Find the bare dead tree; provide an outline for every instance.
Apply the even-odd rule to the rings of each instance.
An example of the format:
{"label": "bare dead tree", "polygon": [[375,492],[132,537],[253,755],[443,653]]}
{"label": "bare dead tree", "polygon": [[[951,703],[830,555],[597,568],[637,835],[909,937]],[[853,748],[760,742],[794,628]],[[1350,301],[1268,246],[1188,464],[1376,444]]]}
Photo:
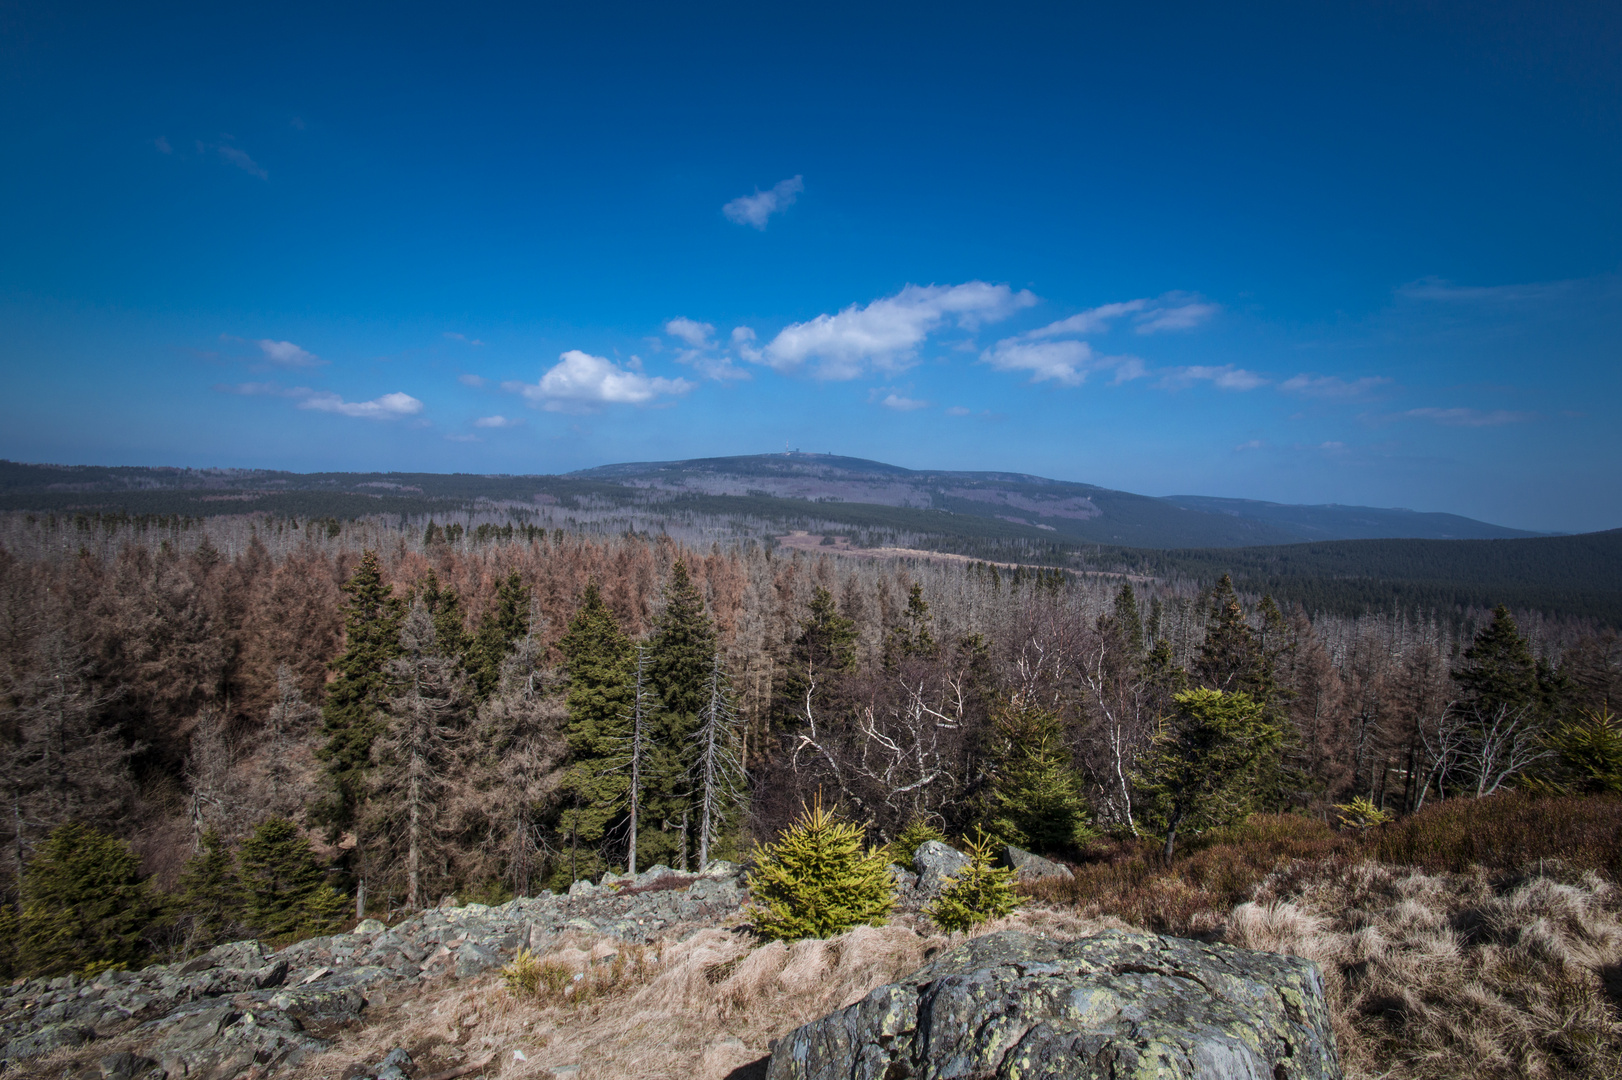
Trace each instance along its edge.
{"label": "bare dead tree", "polygon": [[740,751],[737,717],[722,670],[720,653],[713,658],[703,722],[693,737],[701,746],[697,762],[700,810],[698,865],[701,870],[708,864],[711,847],[727,810],[741,801],[745,780]]}

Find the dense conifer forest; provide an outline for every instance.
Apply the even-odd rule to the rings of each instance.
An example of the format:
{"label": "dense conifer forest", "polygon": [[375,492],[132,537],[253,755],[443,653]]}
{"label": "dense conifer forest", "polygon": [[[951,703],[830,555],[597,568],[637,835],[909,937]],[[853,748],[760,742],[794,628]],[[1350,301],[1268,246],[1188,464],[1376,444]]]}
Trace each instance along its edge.
{"label": "dense conifer forest", "polygon": [[8,971],[57,971],[178,956],[248,933],[283,941],[371,913],[556,889],[611,868],[695,867],[772,839],[818,796],[878,845],[917,829],[996,838],[1079,861],[1103,835],[1151,837],[1166,850],[1260,810],[1366,821],[1514,788],[1577,793],[1618,789],[1622,734],[1612,714],[1622,690],[1622,643],[1612,628],[1503,605],[1350,615],[1188,575],[1078,573],[1040,567],[866,559],[632,533],[603,536],[526,524],[423,525],[264,518],[52,520],[11,516],[0,549],[0,775],[7,804],[0,830],[0,964]]}

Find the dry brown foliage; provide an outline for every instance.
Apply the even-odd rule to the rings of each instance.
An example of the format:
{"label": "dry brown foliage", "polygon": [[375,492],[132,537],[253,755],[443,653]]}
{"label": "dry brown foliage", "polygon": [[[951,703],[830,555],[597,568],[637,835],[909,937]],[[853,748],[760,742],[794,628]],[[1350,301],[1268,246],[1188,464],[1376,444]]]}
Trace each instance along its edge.
{"label": "dry brown foliage", "polygon": [[1622,890],[1593,873],[1495,878],[1480,870],[1465,876],[1334,860],[1289,867],[1262,884],[1255,900],[1234,909],[1225,936],[1232,944],[1313,958],[1323,968],[1343,1060],[1349,1072],[1416,1080],[1470,1076],[1481,1078],[1622,1077],[1622,1025],[1617,999],[1622,968]]}

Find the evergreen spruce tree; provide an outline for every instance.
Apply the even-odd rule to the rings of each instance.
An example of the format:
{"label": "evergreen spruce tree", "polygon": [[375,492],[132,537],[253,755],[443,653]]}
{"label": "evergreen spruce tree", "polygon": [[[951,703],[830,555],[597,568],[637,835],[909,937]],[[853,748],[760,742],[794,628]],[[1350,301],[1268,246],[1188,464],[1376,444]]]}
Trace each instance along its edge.
{"label": "evergreen spruce tree", "polygon": [[155,906],[139,873],[139,861],[126,843],[75,822],[56,827],[36,852],[24,875],[17,931],[17,950],[20,969],[32,975],[61,975],[73,972],[90,972],[137,964],[145,955],[141,934],[155,915]]}
{"label": "evergreen spruce tree", "polygon": [[430,569],[419,586],[418,595],[433,619],[438,654],[461,663],[464,659],[470,644],[460,597],[454,590],[441,587],[434,571]]}
{"label": "evergreen spruce tree", "polygon": [[271,818],[261,823],[240,847],[239,868],[245,921],[266,939],[284,940],[301,935],[334,931],[342,924],[347,906],[345,898],[326,884],[324,871],[307,841],[292,822],[282,818]]}
{"label": "evergreen spruce tree", "polygon": [[633,697],[634,647],[603,600],[595,581],[588,584],[579,607],[558,647],[564,658],[569,719],[565,734],[568,750],[568,764],[559,791],[559,829],[564,884],[593,875],[599,866],[599,853],[625,800],[629,780],[614,769],[628,730],[626,723]]}
{"label": "evergreen spruce tree", "polygon": [[1017,696],[1000,709],[995,719],[989,817],[990,831],[1009,844],[1035,851],[1054,851],[1085,840],[1092,833],[1079,781],[1060,717]]}
{"label": "evergreen spruce tree", "polygon": [[513,650],[529,633],[531,593],[515,570],[498,587],[496,609],[484,616],[468,650],[468,670],[473,679],[474,693],[478,701],[486,700],[495,690],[500,680],[502,663]]}
{"label": "evergreen spruce tree", "polygon": [[1528,642],[1519,632],[1515,620],[1505,605],[1495,607],[1491,623],[1476,635],[1453,674],[1463,693],[1463,705],[1485,717],[1503,707],[1510,712],[1535,709],[1540,703],[1538,667]]}
{"label": "evergreen spruce tree", "polygon": [[984,922],[1004,917],[1013,911],[1020,903],[1014,887],[1014,870],[992,865],[993,839],[982,831],[966,844],[969,864],[945,882],[940,897],[923,911],[937,926],[949,933],[970,930]]}
{"label": "evergreen spruce tree", "polygon": [[817,711],[836,698],[836,681],[854,665],[857,633],[854,623],[839,612],[831,592],[821,585],[814,589],[807,617],[802,621],[775,697],[773,713],[776,721],[783,728],[794,728],[802,723],[808,700],[811,708]]}
{"label": "evergreen spruce tree", "polygon": [[887,856],[883,849],[864,849],[862,830],[824,809],[819,795],[777,842],[757,847],[747,885],[752,899],[751,918],[755,933],[771,941],[830,937],[863,923],[880,924],[893,907],[893,896]]}
{"label": "evergreen spruce tree", "polygon": [[320,752],[334,790],[318,816],[336,831],[352,824],[365,793],[373,740],[382,731],[381,710],[387,689],[386,665],[399,655],[399,628],[403,615],[403,603],[393,596],[375,552],[368,550],[343,588],[349,599],[345,620],[346,649],[331,665],[338,677],[328,684],[322,716],[326,742]]}
{"label": "evergreen spruce tree", "polygon": [[188,860],[183,868],[174,902],[176,917],[189,924],[189,946],[194,949],[204,949],[231,939],[242,918],[242,893],[236,870],[236,861],[217,830],[210,828],[201,839],[201,849]]}
{"label": "evergreen spruce tree", "polygon": [[1131,662],[1135,663],[1141,659],[1145,649],[1145,639],[1143,626],[1135,594],[1130,581],[1125,581],[1117,595],[1113,608],[1114,625],[1121,644]]}
{"label": "evergreen spruce tree", "polygon": [[1174,697],[1177,713],[1163,721],[1149,752],[1141,761],[1136,781],[1147,816],[1164,829],[1164,856],[1170,860],[1179,831],[1230,824],[1242,820],[1258,805],[1284,739],[1261,703],[1242,691],[1227,693],[1205,687],[1181,692]]}
{"label": "evergreen spruce tree", "polygon": [[685,870],[688,857],[699,845],[697,830],[701,813],[692,778],[698,747],[693,735],[702,725],[711,697],[711,681],[716,648],[715,630],[701,594],[692,581],[684,560],[675,561],[664,595],[664,607],[656,620],[648,651],[648,675],[661,707],[654,717],[644,803],[647,823],[658,832],[645,831],[644,863],[661,861]]}
{"label": "evergreen spruce tree", "polygon": [[930,610],[928,602],[924,599],[921,585],[915,583],[910,588],[907,607],[899,625],[891,628],[885,642],[884,663],[887,668],[893,669],[907,658],[933,656],[938,649],[930,627]]}

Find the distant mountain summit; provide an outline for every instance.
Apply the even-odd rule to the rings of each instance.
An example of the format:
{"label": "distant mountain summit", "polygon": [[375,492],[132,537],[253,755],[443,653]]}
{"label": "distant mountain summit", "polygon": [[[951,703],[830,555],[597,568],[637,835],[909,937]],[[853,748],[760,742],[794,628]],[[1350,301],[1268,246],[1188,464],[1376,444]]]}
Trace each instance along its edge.
{"label": "distant mountain summit", "polygon": [[1540,535],[1450,514],[1339,505],[1296,505],[1203,496],[1149,497],[1091,485],[1010,472],[915,470],[858,458],[795,451],[786,453],[608,465],[567,474],[576,478],[627,483],[677,496],[762,497],[897,507],[996,520],[1047,532],[1065,540],[1148,548],[1233,547],[1347,539],[1508,539]]}
{"label": "distant mountain summit", "polygon": [[375,514],[418,515],[532,510],[538,505],[597,513],[625,512],[646,527],[701,519],[748,536],[794,532],[865,537],[875,542],[944,543],[953,549],[1011,542],[1030,552],[1066,545],[1100,545],[1150,549],[1230,548],[1355,539],[1508,539],[1539,535],[1448,514],[1334,505],[1304,506],[1203,496],[1152,497],[1014,472],[915,470],[864,459],[796,451],[790,453],[615,464],[558,475],[496,475],[417,473],[295,473],[265,470],[39,465],[0,461],[0,510],[92,513],[180,514],[200,517],[258,512],[292,517],[351,518]]}

